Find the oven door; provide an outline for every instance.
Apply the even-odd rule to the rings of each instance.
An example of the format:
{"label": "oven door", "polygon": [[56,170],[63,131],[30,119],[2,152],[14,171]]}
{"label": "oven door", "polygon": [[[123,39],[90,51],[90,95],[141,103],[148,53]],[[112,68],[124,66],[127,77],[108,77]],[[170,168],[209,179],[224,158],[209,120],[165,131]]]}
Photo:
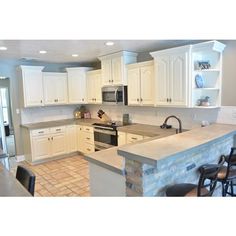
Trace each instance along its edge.
{"label": "oven door", "polygon": [[108,128],[95,127],[94,129],[94,133],[95,149],[97,145],[100,148],[106,149],[110,147],[117,146],[117,132],[116,130],[112,130]]}

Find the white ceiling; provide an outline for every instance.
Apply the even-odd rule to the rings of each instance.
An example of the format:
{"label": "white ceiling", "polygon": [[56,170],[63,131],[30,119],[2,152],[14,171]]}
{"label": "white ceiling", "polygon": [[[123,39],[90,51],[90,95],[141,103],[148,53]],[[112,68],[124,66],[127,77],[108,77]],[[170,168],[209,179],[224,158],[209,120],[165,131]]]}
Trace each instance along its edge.
{"label": "white ceiling", "polygon": [[[24,58],[37,60],[46,62],[65,63],[77,62],[80,63],[89,63],[98,61],[97,57],[111,53],[119,51],[124,50],[141,53],[147,53],[153,51],[192,43],[196,43],[198,41],[188,40],[112,40],[115,44],[109,47],[104,44],[109,40],[0,40],[0,47],[4,46],[9,49],[5,51],[0,51],[0,59],[14,59],[18,60]],[[39,50],[46,50],[48,54],[39,54]],[[80,55],[74,59],[71,55],[74,54]]]}

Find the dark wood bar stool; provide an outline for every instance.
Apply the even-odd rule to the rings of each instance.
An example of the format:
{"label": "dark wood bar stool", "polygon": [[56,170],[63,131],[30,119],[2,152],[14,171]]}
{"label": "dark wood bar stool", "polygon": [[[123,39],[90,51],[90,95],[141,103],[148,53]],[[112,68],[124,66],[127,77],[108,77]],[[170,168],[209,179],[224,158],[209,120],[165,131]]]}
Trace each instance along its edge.
{"label": "dark wood bar stool", "polygon": [[35,183],[36,177],[33,172],[26,168],[22,166],[18,166],[17,168],[16,177],[17,180],[30,192],[33,197],[34,195]]}
{"label": "dark wood bar stool", "polygon": [[[231,196],[236,196],[236,194],[234,194],[234,182],[232,181],[236,180],[236,148],[232,146],[229,156],[222,156],[222,158],[224,158],[226,160],[227,166],[223,166],[219,172],[217,176],[217,181],[221,183],[222,185],[222,196],[226,196],[227,194]],[[229,192],[229,188],[230,186],[230,190]]]}
{"label": "dark wood bar stool", "polygon": [[183,183],[174,185],[167,188],[166,192],[166,196],[179,197],[185,197],[183,196],[190,197],[197,197],[212,196],[213,193],[215,189],[217,182],[217,176],[223,165],[225,161],[224,157],[222,157],[219,163],[214,165],[204,165],[199,168],[200,173],[200,177],[197,185],[195,184],[187,183]]}

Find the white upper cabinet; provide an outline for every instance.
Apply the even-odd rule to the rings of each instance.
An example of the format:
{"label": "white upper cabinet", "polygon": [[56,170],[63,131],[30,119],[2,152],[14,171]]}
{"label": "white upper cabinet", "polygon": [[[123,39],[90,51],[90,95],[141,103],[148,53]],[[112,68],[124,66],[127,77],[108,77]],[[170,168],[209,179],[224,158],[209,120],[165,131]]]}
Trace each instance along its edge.
{"label": "white upper cabinet", "polygon": [[189,62],[190,50],[191,46],[182,47],[164,50],[151,53],[154,58],[155,66],[155,91],[156,89],[155,98],[155,104],[158,106],[184,107],[189,107],[189,66],[190,60]]}
{"label": "white upper cabinet", "polygon": [[127,85],[127,81],[126,70],[125,65],[128,64],[135,63],[137,60],[137,53],[127,52],[128,51],[124,51],[116,53],[115,53],[99,57],[101,61],[102,77],[102,85]]}
{"label": "white upper cabinet", "polygon": [[101,70],[95,70],[93,71],[88,71],[86,75],[87,79],[87,99],[88,103],[97,104],[101,104],[102,102],[102,98],[101,89],[102,85]]}
{"label": "white upper cabinet", "polygon": [[154,76],[153,61],[149,61],[147,62],[137,63],[128,65],[127,67],[128,89],[128,104],[131,105],[154,105]]}
{"label": "white upper cabinet", "polygon": [[20,82],[20,93],[22,94],[22,98],[21,103],[22,101],[22,107],[30,107],[43,106],[44,104],[43,88],[43,84],[42,71],[44,67],[36,66],[20,66],[18,72],[19,72]]}
{"label": "white upper cabinet", "polygon": [[88,67],[76,67],[74,68],[66,68],[68,76],[68,103],[71,104],[83,104],[87,102],[86,85],[86,72],[92,69]]}
{"label": "white upper cabinet", "polygon": [[50,105],[56,105],[67,104],[68,102],[67,80],[67,73],[60,73],[44,72],[43,74],[44,94],[45,104]]}

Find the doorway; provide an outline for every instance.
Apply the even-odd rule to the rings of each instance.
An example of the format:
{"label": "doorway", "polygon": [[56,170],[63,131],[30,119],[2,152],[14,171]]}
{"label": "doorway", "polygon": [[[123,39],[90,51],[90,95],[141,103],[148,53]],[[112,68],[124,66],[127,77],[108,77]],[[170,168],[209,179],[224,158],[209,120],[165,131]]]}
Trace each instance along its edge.
{"label": "doorway", "polygon": [[11,157],[13,157],[16,155],[15,144],[15,140],[13,124],[12,117],[11,105],[10,94],[10,82],[9,78],[4,78],[0,79],[0,107],[1,119],[2,135],[2,140],[1,138],[3,150]]}

